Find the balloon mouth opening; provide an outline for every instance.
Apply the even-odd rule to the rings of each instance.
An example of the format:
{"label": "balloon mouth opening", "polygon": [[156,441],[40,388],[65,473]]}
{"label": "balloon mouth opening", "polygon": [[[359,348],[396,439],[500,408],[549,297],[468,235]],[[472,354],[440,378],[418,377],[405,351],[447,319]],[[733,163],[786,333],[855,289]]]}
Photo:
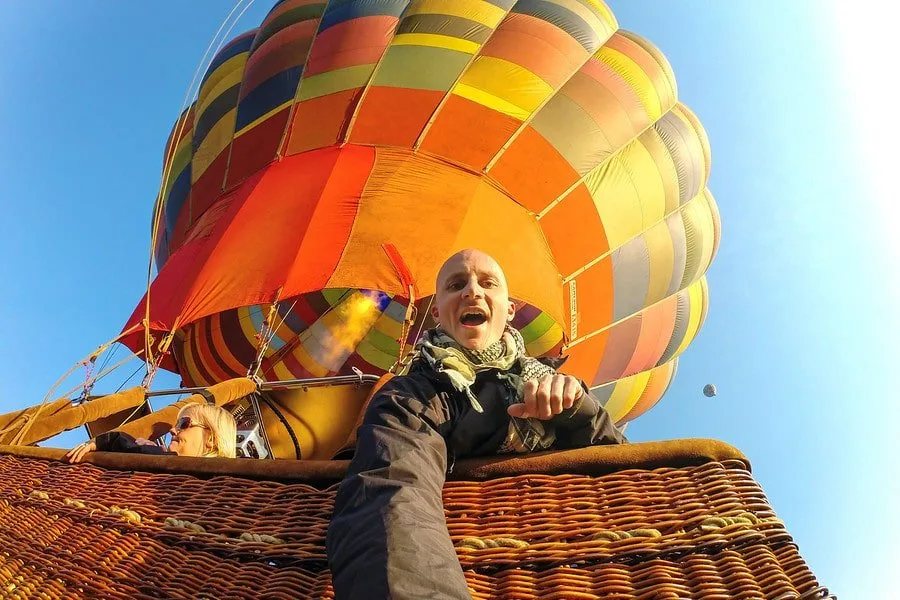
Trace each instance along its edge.
{"label": "balloon mouth opening", "polygon": [[[408,299],[381,291],[356,288],[331,288],[284,299],[274,307],[270,304],[251,305],[228,310],[197,320],[179,329],[172,344],[174,368],[183,378],[186,385],[208,385],[232,378],[245,376],[251,364],[256,363],[262,347],[259,376],[268,381],[355,374],[355,368],[366,374],[380,375],[386,372],[413,349],[424,331],[438,326],[431,313],[433,295],[418,299],[412,312],[408,311]],[[560,357],[564,339],[563,328],[546,313],[530,304],[512,299],[518,309],[510,325],[522,333],[529,354],[538,357]],[[485,315],[461,315],[460,322],[469,327],[483,326]]]}

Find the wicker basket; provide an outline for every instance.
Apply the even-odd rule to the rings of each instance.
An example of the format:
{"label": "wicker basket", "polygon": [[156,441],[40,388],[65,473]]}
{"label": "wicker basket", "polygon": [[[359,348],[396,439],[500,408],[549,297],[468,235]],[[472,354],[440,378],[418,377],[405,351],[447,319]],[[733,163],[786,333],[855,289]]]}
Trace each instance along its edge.
{"label": "wicker basket", "polygon": [[[786,529],[776,517],[740,453],[722,443],[692,441],[595,448],[525,458],[461,462],[443,490],[448,526],[474,598],[533,599],[796,599],[833,598],[808,569]],[[248,461],[95,454],[91,464],[69,465],[59,462],[60,450],[0,447],[0,597],[22,599],[101,598],[284,598],[333,598],[323,545],[337,482],[347,464],[339,462]]]}

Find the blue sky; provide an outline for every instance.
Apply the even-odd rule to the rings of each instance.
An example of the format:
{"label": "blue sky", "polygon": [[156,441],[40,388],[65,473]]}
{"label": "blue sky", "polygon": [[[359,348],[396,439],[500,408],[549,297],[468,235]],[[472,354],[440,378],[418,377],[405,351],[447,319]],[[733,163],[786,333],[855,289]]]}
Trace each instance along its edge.
{"label": "blue sky", "polygon": [[[897,235],[890,150],[899,134],[891,102],[899,91],[888,75],[889,21],[867,2],[685,1],[610,1],[622,27],[637,32],[660,47],[674,67],[681,99],[697,113],[709,133],[713,154],[711,186],[722,215],[724,240],[709,274],[712,306],[704,329],[683,358],[678,378],[662,403],[627,429],[632,440],[708,437],[726,440],[749,455],[757,477],[822,583],[844,598],[889,598],[887,575],[900,566],[896,545],[898,482],[897,406],[890,365],[900,332]],[[153,2],[87,0],[80,2],[0,2],[0,209],[0,332],[0,412],[38,402],[61,373],[120,329],[145,287],[151,203],[159,182],[162,148],[196,66],[231,3],[208,0]],[[234,33],[257,25],[270,5],[262,0],[250,7]],[[709,381],[719,386],[719,397],[707,400],[700,390]],[[77,431],[60,439],[69,445],[85,436]]]}

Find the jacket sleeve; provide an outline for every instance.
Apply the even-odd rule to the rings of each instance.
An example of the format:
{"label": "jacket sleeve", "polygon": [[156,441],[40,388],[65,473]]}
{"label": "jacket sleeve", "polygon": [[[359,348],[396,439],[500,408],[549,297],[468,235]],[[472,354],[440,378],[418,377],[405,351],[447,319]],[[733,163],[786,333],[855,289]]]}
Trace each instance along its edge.
{"label": "jacket sleeve", "polygon": [[163,447],[137,444],[134,438],[128,434],[115,431],[111,431],[98,436],[94,439],[98,451],[147,454],[158,455],[175,455],[175,453],[166,451]]}
{"label": "jacket sleeve", "polygon": [[457,600],[471,598],[447,528],[442,501],[442,491],[447,465],[447,450],[443,434],[450,425],[445,407],[433,388],[424,381],[407,376],[398,376],[388,382],[372,400],[358,433],[357,448],[346,477],[338,488],[326,543],[336,599],[389,598],[396,600],[435,598]]}

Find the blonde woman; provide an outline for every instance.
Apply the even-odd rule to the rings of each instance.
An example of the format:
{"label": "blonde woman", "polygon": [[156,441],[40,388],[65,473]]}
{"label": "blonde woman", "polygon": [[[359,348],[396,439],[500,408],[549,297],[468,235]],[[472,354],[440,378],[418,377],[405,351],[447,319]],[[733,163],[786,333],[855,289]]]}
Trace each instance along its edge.
{"label": "blonde woman", "polygon": [[108,432],[75,447],[65,456],[70,463],[80,462],[89,452],[98,451],[118,452],[197,457],[223,457],[234,458],[236,454],[236,425],[232,414],[223,408],[205,404],[193,403],[182,407],[170,432],[172,437],[167,450],[145,439],[136,439],[127,434],[119,432]]}

